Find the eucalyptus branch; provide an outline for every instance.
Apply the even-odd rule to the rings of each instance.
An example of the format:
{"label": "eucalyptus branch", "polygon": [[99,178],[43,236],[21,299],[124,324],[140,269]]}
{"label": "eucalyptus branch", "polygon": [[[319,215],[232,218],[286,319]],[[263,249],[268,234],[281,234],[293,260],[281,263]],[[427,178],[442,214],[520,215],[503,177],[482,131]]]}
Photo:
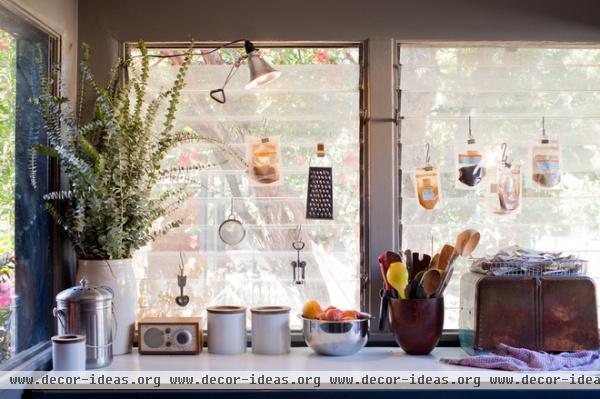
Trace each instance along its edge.
{"label": "eucalyptus branch", "polygon": [[[34,100],[41,110],[48,139],[47,145],[40,144],[32,146],[32,153],[58,159],[69,179],[68,190],[48,193],[44,197],[46,209],[71,240],[78,255],[84,259],[111,259],[131,257],[134,251],[179,225],[181,221],[172,221],[155,230],[151,227],[154,223],[175,211],[187,197],[186,189],[176,188],[160,192],[159,183],[174,170],[161,171],[161,166],[166,155],[178,142],[178,135],[173,130],[175,117],[191,56],[192,46],[187,53],[171,88],[160,94],[145,107],[145,103],[150,72],[148,56],[144,43],[140,41],[141,59],[140,73],[123,84],[118,83],[118,70],[126,64],[121,61],[112,68],[107,86],[99,86],[89,67],[90,51],[86,45],[82,49],[80,105],[75,113],[69,108],[67,99],[53,94],[51,89],[53,78],[47,77],[41,61],[39,67],[40,92]],[[89,120],[83,122],[83,88],[88,85],[94,97],[94,111]],[[166,101],[167,113],[161,127],[156,128],[155,123],[159,110]],[[208,164],[195,166],[189,170],[201,170],[212,166]],[[60,213],[57,205],[60,201],[62,205]]]}

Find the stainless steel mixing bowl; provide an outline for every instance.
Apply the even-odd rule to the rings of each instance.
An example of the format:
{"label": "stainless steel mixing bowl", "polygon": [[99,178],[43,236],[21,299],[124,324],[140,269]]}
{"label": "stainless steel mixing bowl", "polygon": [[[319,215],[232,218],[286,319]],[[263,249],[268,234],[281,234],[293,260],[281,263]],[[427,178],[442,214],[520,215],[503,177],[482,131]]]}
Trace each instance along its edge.
{"label": "stainless steel mixing bowl", "polygon": [[372,317],[366,313],[360,313],[360,319],[344,321],[327,321],[323,320],[309,319],[299,316],[303,321],[303,333],[306,344],[316,352],[322,355],[338,356],[351,355],[359,351],[368,341],[369,324]]}

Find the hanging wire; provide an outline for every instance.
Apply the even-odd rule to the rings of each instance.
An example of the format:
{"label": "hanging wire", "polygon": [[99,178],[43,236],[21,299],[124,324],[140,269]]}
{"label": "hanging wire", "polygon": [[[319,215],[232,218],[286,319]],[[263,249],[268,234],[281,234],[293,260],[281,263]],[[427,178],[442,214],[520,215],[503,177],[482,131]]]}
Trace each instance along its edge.
{"label": "hanging wire", "polygon": [[426,154],[425,161],[426,159],[426,164],[429,165],[430,163],[431,158],[430,157],[430,143],[426,143]]}
{"label": "hanging wire", "polygon": [[542,120],[542,137],[543,139],[547,139],[548,138],[546,133],[545,124],[545,118],[543,115]]}
{"label": "hanging wire", "polygon": [[234,214],[234,198],[232,195],[230,205],[230,216],[233,216]]}
{"label": "hanging wire", "polygon": [[[206,51],[196,52],[192,52],[192,56],[202,56],[209,55],[218,51],[222,49],[238,43],[244,42],[246,39],[239,39],[220,45],[210,50]],[[179,52],[181,53],[165,54],[147,54],[147,57],[156,58],[171,58],[183,56],[187,55],[187,52]],[[128,56],[129,59],[143,57],[143,55],[132,55]]]}
{"label": "hanging wire", "polygon": [[501,159],[504,164],[508,163],[507,162],[507,143],[505,142],[501,144],[502,154],[502,159]]}
{"label": "hanging wire", "polygon": [[262,121],[262,131],[265,132],[266,130],[267,125],[268,121],[266,116],[263,116]]}
{"label": "hanging wire", "polygon": [[473,139],[471,124],[471,117],[469,114],[468,121],[468,139],[471,140]]}
{"label": "hanging wire", "polygon": [[182,252],[180,250],[179,254],[180,260],[179,268],[181,276],[182,275],[184,274],[184,270],[185,266],[184,256]]}

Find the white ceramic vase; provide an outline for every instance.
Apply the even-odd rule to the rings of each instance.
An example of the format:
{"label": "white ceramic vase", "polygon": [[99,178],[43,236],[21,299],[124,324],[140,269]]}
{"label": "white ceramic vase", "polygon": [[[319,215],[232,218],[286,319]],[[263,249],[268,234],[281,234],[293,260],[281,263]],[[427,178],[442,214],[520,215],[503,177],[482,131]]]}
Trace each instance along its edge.
{"label": "white ceramic vase", "polygon": [[79,260],[76,278],[77,283],[84,278],[87,280],[89,286],[106,286],[113,290],[114,294],[113,304],[115,325],[114,327],[115,335],[113,338],[113,355],[119,355],[131,352],[136,318],[137,294],[137,290],[132,263],[132,259],[121,259],[119,260]]}

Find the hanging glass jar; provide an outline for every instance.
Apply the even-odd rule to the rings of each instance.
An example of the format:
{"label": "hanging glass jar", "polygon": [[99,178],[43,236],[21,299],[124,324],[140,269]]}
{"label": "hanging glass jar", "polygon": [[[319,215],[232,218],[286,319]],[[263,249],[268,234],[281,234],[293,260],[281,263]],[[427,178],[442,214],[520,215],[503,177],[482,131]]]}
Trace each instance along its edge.
{"label": "hanging glass jar", "polygon": [[483,165],[483,159],[482,152],[476,141],[472,135],[471,126],[471,116],[468,121],[469,128],[467,144],[457,148],[457,180],[456,187],[459,189],[474,189],[479,184],[486,173],[486,169]]}
{"label": "hanging glass jar", "polygon": [[549,140],[545,131],[545,121],[542,117],[542,138],[539,144],[532,146],[532,179],[537,186],[543,188],[554,188],[561,182],[560,157],[560,146],[558,140]]}
{"label": "hanging glass jar", "polygon": [[430,210],[434,209],[439,204],[441,197],[441,189],[440,178],[438,170],[430,164],[429,148],[430,149],[429,143],[426,144],[426,165],[416,169],[415,178],[415,188],[419,204],[425,209]]}
{"label": "hanging glass jar", "polygon": [[498,170],[497,187],[497,193],[499,201],[499,213],[511,213],[515,211],[519,208],[521,200],[521,166],[518,164],[514,164],[508,161],[506,153],[507,151],[507,143],[502,143],[502,159]]}

